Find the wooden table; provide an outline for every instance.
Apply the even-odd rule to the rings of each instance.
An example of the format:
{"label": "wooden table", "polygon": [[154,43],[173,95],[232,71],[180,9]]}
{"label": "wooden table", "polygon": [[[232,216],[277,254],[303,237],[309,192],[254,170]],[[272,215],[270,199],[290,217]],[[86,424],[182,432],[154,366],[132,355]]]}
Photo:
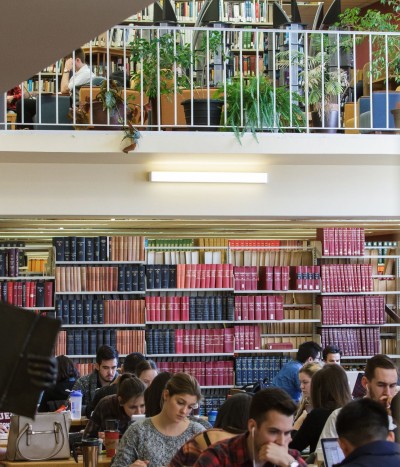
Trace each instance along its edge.
{"label": "wooden table", "polygon": [[[78,456],[78,464],[72,457],[69,459],[59,460],[37,461],[0,461],[0,466],[9,467],[13,466],[18,467],[61,467],[68,466],[83,467],[83,460],[82,456]],[[98,462],[98,467],[109,467],[111,462],[111,458],[107,458],[104,454],[100,454]]]}

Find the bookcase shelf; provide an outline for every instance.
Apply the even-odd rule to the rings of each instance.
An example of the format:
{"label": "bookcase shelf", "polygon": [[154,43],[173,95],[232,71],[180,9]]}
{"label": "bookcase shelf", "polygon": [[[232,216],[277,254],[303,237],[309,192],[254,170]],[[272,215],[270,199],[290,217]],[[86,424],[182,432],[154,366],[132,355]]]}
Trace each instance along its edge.
{"label": "bookcase shelf", "polygon": [[85,328],[143,328],[147,325],[145,324],[75,324],[77,325],[69,324],[63,324],[62,327],[64,329],[69,329],[78,328],[76,329]]}
{"label": "bookcase shelf", "polygon": [[37,281],[44,280],[54,280],[56,276],[39,276],[41,275],[29,276],[25,275],[23,276],[18,276],[14,277],[6,276],[2,276],[1,275],[0,280],[11,281],[20,281],[24,280],[28,281],[32,280],[39,280]]}
{"label": "bookcase shelf", "polygon": [[174,353],[176,354],[146,354],[147,357],[152,358],[156,358],[164,357],[171,358],[192,357],[198,357],[196,358],[205,357],[232,357],[235,355],[232,353],[200,353],[202,354],[196,353],[182,353],[178,354]]}
{"label": "bookcase shelf", "polygon": [[116,291],[78,291],[60,292],[56,291],[54,295],[141,295],[145,294],[145,291],[122,291],[124,292]]}
{"label": "bookcase shelf", "polygon": [[53,307],[22,307],[27,310],[31,310],[43,312],[49,311],[53,311],[56,309]]}
{"label": "bookcase shelf", "polygon": [[365,291],[361,292],[321,292],[320,296],[348,296],[367,295],[397,295],[400,293],[397,291]]}
{"label": "bookcase shelf", "polygon": [[258,294],[256,295],[265,294],[316,294],[320,294],[320,291],[310,290],[234,290],[235,295],[236,294]]}
{"label": "bookcase shelf", "polygon": [[80,265],[78,264],[87,265],[114,265],[123,264],[136,265],[140,265],[144,264],[144,261],[112,261],[106,260],[104,261],[56,261],[55,264],[56,266],[61,265]]}
{"label": "bookcase shelf", "polygon": [[235,350],[234,353],[235,355],[258,354],[271,354],[290,353],[295,353],[299,350],[297,349],[275,349],[269,350],[263,349],[260,349],[256,350]]}
{"label": "bookcase shelf", "polygon": [[146,289],[145,293],[160,292],[231,292],[234,290],[231,288],[159,288],[157,289]]}
{"label": "bookcase shelf", "polygon": [[288,324],[291,323],[318,323],[321,321],[318,319],[284,319],[282,320],[245,320],[233,321],[234,324],[248,324],[255,323],[255,324],[259,323],[266,324],[273,323],[277,324],[284,323]]}
{"label": "bookcase shelf", "polygon": [[167,325],[165,324],[172,325],[192,325],[213,324],[230,324],[234,323],[234,321],[224,320],[198,320],[194,321],[146,321],[146,325]]}

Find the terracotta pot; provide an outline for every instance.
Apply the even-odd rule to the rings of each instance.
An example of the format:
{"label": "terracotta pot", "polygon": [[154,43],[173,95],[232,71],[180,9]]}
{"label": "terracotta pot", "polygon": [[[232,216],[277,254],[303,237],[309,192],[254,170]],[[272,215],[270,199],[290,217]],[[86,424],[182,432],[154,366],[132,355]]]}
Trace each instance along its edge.
{"label": "terracotta pot", "polygon": [[[124,105],[122,104],[118,105],[119,113],[117,111],[109,112],[109,124],[108,126],[107,114],[107,110],[103,110],[103,103],[94,101],[92,104],[93,122],[96,126],[93,127],[94,130],[111,131],[121,130],[123,125],[119,122],[120,114],[123,119],[124,117]],[[129,109],[127,109],[127,120],[132,119],[132,111]]]}

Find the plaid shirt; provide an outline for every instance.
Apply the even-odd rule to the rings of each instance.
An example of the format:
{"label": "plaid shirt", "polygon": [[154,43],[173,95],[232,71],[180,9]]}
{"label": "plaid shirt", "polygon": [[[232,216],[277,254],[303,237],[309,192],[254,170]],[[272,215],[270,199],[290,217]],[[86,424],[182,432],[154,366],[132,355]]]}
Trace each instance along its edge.
{"label": "plaid shirt", "polygon": [[[223,466],[228,467],[253,467],[253,462],[248,452],[246,440],[248,433],[213,444],[213,445],[203,452],[194,465],[194,467],[219,467]],[[289,454],[298,462],[300,467],[306,467],[307,465],[301,457],[299,452],[294,450],[289,449]],[[266,462],[263,467],[270,467],[274,465],[268,462]]]}

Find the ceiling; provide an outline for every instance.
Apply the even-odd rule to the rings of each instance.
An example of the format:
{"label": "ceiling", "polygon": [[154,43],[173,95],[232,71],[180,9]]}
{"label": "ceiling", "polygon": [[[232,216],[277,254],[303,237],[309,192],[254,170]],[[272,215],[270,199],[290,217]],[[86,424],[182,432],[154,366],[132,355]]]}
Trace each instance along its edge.
{"label": "ceiling", "polygon": [[204,237],[286,239],[311,239],[315,238],[317,227],[327,226],[348,227],[365,226],[367,236],[376,236],[383,239],[400,240],[400,219],[330,219],[236,218],[128,218],[119,217],[115,219],[88,217],[84,218],[47,218],[25,218],[21,219],[11,218],[0,218],[0,241],[10,238],[37,243],[50,243],[52,236],[66,236],[129,235],[143,235],[149,238],[168,237],[174,238],[197,237]]}

